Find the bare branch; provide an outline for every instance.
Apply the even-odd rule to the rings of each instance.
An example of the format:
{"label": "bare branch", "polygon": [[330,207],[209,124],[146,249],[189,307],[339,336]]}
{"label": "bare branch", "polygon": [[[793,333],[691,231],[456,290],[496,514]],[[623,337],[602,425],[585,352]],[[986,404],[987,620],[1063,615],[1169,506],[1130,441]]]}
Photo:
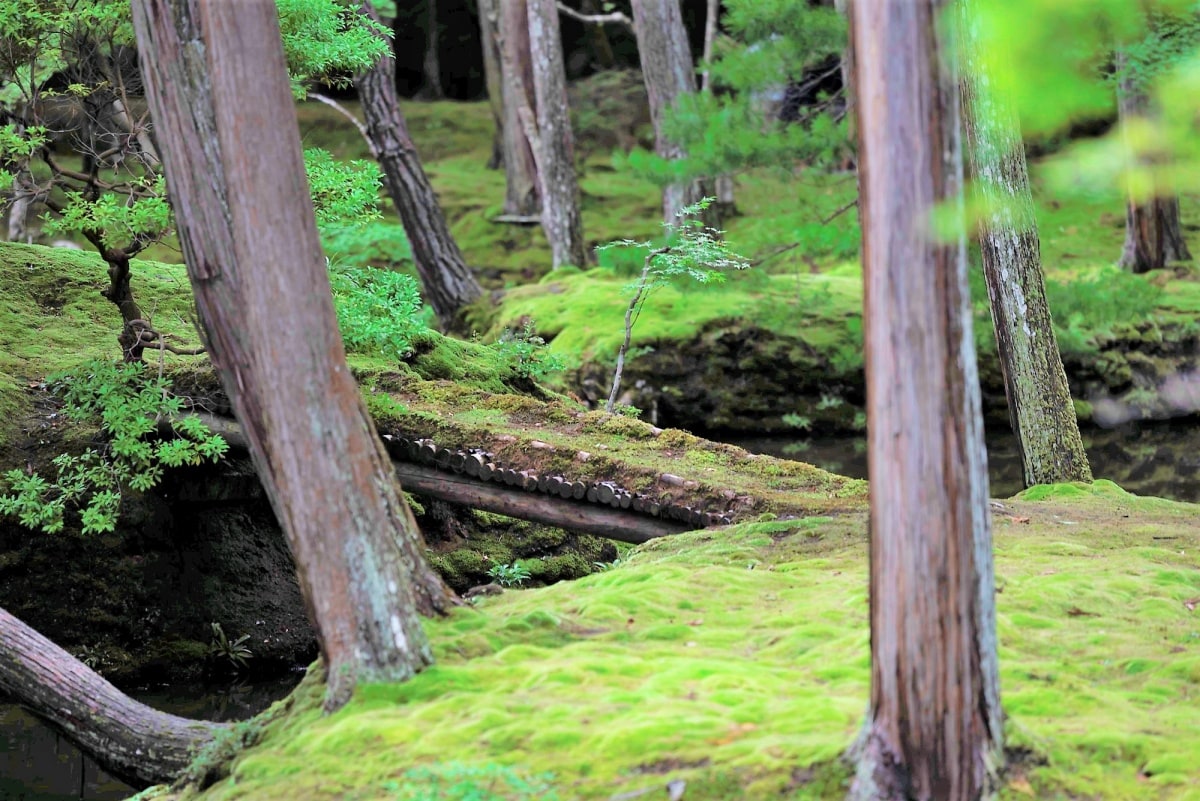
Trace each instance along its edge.
{"label": "bare branch", "polygon": [[561,1],[556,3],[559,12],[580,22],[599,25],[608,24],[618,24],[627,28],[630,32],[634,31],[633,21],[628,16],[621,12],[614,12],[607,14],[588,15],[571,8]]}
{"label": "bare branch", "polygon": [[332,98],[318,93],[309,92],[307,96],[312,99],[323,103],[329,106],[341,114],[354,124],[368,145],[373,157],[378,158],[379,154],[370,136],[366,126],[344,106]]}

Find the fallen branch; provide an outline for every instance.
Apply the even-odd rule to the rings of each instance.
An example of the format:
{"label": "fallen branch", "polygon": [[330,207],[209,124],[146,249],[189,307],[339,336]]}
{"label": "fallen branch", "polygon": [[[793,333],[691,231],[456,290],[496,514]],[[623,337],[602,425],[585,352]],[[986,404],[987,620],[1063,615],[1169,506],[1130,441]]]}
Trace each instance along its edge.
{"label": "fallen branch", "polygon": [[212,740],[225,725],[189,719],[157,711],[130,698],[70,654],[4,610],[0,608],[0,689],[73,743],[107,772],[136,788],[173,781],[186,769],[200,747]]}
{"label": "fallen branch", "polygon": [[607,14],[588,15],[571,8],[561,1],[556,4],[559,12],[580,22],[599,25],[608,24],[619,24],[627,28],[630,32],[634,32],[634,25],[632,20],[622,12],[614,12]]}

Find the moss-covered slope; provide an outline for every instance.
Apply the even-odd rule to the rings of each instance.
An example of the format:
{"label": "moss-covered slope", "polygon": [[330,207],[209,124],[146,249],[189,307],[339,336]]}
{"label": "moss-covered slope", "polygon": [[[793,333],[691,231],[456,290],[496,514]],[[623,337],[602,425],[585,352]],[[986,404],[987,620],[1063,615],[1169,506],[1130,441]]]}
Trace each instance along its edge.
{"label": "moss-covered slope", "polygon": [[[318,687],[305,688],[257,746],[237,758],[230,776],[199,797],[206,799],[372,799],[454,797],[404,794],[405,772],[417,766],[459,764],[440,773],[469,776],[466,766],[503,765],[531,774],[553,773],[558,798],[605,799],[646,789],[659,796],[669,780],[685,780],[687,799],[840,798],[848,772],[834,761],[858,731],[867,697],[869,661],[865,544],[861,517],[750,524],[654,541],[606,571],[567,585],[508,593],[429,625],[439,664],[407,684],[364,687],[349,706],[329,718],[320,716]],[[995,518],[1002,680],[1009,744],[1020,758],[1009,774],[1002,798],[1200,799],[1200,611],[1200,507],[1132,497],[1110,484],[1047,487],[1008,502]],[[550,797],[499,792],[497,798]]]}

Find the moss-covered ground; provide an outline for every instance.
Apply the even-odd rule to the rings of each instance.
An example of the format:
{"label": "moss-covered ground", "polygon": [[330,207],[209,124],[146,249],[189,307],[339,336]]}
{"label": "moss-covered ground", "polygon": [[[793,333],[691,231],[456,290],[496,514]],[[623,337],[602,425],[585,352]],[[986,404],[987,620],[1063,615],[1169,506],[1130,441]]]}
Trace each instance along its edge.
{"label": "moss-covered ground", "polygon": [[[407,684],[363,687],[349,706],[327,718],[319,713],[320,686],[310,681],[275,717],[260,744],[237,757],[229,777],[197,797],[205,799],[363,799],[476,797],[402,792],[407,770],[438,764],[442,775],[468,776],[470,767],[505,766],[531,776],[550,773],[559,799],[607,799],[646,789],[659,798],[669,780],[684,780],[687,799],[840,798],[848,772],[836,760],[860,726],[870,681],[865,548],[862,517],[755,523],[659,540],[634,550],[615,567],[573,583],[506,593],[428,624],[439,664]],[[1011,500],[994,515],[998,614],[1008,745],[1016,756],[1002,799],[1200,799],[1200,533],[1200,508],[1127,495],[1111,483],[1045,487]],[[498,798],[550,797],[499,792]]]}

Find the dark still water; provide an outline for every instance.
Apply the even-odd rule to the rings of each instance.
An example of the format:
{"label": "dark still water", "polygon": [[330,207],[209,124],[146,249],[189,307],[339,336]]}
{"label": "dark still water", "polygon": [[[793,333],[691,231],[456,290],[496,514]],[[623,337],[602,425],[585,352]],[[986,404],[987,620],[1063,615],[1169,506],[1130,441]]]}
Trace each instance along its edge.
{"label": "dark still water", "polygon": [[[1085,428],[1081,433],[1094,474],[1098,478],[1110,479],[1131,493],[1200,503],[1200,422],[1190,420],[1183,422],[1127,425],[1111,429]],[[838,474],[859,478],[867,477],[866,435],[830,437],[780,437],[718,438],[752,451],[805,462]],[[1022,469],[1014,435],[1006,427],[986,431],[992,497],[1008,497],[1022,490]]]}
{"label": "dark still water", "polygon": [[[69,743],[20,708],[0,701],[0,801],[69,801],[77,798],[92,801],[117,801],[133,794],[133,789],[107,775]],[[282,680],[217,688],[209,686],[181,686],[130,693],[137,699],[155,708],[189,717],[223,721],[247,719],[283,697],[298,683],[303,674],[297,673]]]}

